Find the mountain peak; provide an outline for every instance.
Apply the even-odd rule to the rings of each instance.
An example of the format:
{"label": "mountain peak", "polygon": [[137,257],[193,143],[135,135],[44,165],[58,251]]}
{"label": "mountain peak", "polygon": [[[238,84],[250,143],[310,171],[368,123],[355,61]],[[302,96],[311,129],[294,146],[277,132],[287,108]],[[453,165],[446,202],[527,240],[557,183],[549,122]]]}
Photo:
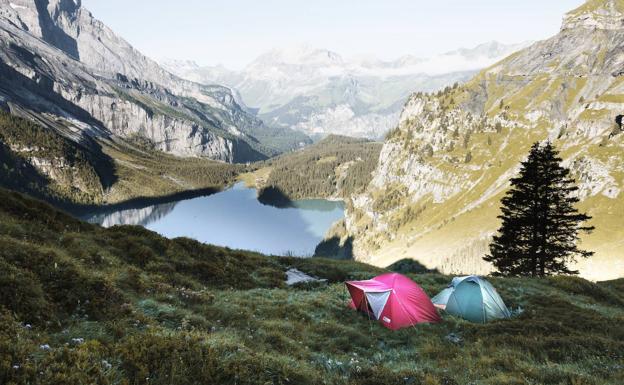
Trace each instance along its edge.
{"label": "mountain peak", "polygon": [[615,30],[624,29],[624,0],[589,0],[581,6],[571,11],[564,16],[562,31],[567,30],[581,28],[588,29]]}
{"label": "mountain peak", "polygon": [[276,64],[299,65],[304,64],[308,65],[312,64],[319,65],[325,65],[340,64],[343,60],[340,55],[332,51],[324,49],[316,48],[308,44],[304,44],[286,48],[274,49],[260,56],[252,65],[260,63],[269,64]]}

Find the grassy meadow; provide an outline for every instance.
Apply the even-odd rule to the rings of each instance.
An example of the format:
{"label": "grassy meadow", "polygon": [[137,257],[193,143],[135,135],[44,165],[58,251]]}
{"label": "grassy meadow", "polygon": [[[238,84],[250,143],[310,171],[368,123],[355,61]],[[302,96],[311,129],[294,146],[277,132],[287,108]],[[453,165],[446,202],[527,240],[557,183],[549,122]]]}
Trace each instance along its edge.
{"label": "grassy meadow", "polygon": [[[624,280],[594,283],[579,278],[517,279],[502,278],[490,279],[516,315],[511,319],[478,326],[443,314],[444,323],[418,326],[394,332],[349,309],[344,280],[370,278],[384,270],[356,262],[276,257],[206,245],[184,238],[170,240],[139,227],[124,226],[105,229],[80,222],[41,202],[0,189],[0,383],[5,384],[573,384],[619,384],[624,383]],[[434,273],[409,274],[432,297],[452,278]],[[289,287],[285,286],[285,272],[290,266],[324,279],[328,282]]]}

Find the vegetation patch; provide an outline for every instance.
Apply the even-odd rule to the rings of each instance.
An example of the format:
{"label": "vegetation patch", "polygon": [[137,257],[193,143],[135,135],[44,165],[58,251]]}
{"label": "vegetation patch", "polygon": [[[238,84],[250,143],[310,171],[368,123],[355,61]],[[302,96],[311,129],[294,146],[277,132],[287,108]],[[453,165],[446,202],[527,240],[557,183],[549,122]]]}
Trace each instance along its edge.
{"label": "vegetation patch", "polygon": [[[42,202],[0,189],[0,374],[0,382],[8,384],[98,383],[103,384],[265,384],[470,384],[621,384],[624,346],[622,280],[594,284],[579,278],[494,278],[490,280],[517,315],[511,319],[477,325],[443,314],[444,323],[391,331],[347,307],[349,299],[343,281],[370,278],[385,271],[362,263],[318,258],[281,258],[211,246],[185,238],[169,240],[140,227],[124,226],[105,229],[75,220]],[[447,286],[451,277],[424,271],[412,264],[403,263],[393,266],[417,281],[431,297]],[[284,272],[291,267],[327,280],[327,285],[286,287]],[[600,312],[587,305],[600,304]]]}
{"label": "vegetation patch", "polygon": [[331,135],[317,143],[298,151],[286,154],[259,164],[258,167],[270,169],[267,176],[257,182],[256,187],[264,188],[279,189],[283,195],[293,200],[307,198],[344,198],[361,191],[367,186],[371,179],[378,160],[382,144],[359,139]]}

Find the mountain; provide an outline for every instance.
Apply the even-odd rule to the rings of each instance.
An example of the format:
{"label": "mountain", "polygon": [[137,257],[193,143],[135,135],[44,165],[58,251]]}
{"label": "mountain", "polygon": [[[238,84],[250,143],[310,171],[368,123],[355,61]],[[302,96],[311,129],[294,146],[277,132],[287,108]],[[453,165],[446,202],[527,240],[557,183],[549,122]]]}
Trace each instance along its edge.
{"label": "mountain", "polygon": [[551,38],[531,45],[483,71],[466,83],[434,94],[414,93],[404,106],[398,126],[389,134],[381,152],[379,163],[367,191],[351,199],[346,222],[347,231],[355,238],[354,252],[357,259],[384,266],[403,258],[416,259],[428,267],[447,272],[489,272],[492,268],[481,260],[492,236],[499,226],[500,200],[533,142],[550,139],[558,149],[579,185],[580,209],[595,217],[590,222],[597,230],[582,238],[582,247],[596,252],[595,257],[577,264],[583,275],[594,280],[624,275],[624,255],[622,251],[624,204],[624,134],[622,128],[624,109],[624,57],[621,43],[624,39],[624,1],[593,0],[566,14],[559,34]]}
{"label": "mountain", "polygon": [[384,61],[368,56],[345,58],[334,52],[305,45],[287,49],[275,49],[261,55],[241,71],[230,71],[222,66],[212,67],[202,67],[193,62],[186,61],[164,60],[163,65],[172,72],[184,78],[204,84],[219,83],[226,84],[239,92],[246,105],[258,112],[258,116],[271,126],[290,127],[314,137],[320,137],[333,134],[379,139],[390,128],[396,125],[403,102],[414,90],[431,91],[469,79],[476,71],[494,63],[523,45],[505,45],[495,42],[490,42],[471,49],[463,49],[428,58],[405,56],[393,61]]}
{"label": "mountain", "polygon": [[[118,162],[109,153],[125,155],[139,142],[146,142],[151,149],[180,157],[197,157],[231,163],[261,160],[298,147],[311,141],[304,135],[286,128],[269,127],[242,106],[230,88],[218,85],[201,85],[176,77],[139,52],[97,19],[76,0],[0,0],[0,109],[14,116],[27,119],[40,128],[34,128],[19,120],[13,123],[27,127],[32,136],[16,135],[3,126],[5,141],[10,135],[12,146],[0,148],[4,162],[31,167],[32,171],[19,173],[9,170],[8,179],[16,175],[23,177],[22,185],[57,185],[56,192],[65,191],[63,197],[72,201],[101,202],[104,194],[115,189],[114,183],[121,168],[146,169],[132,159]],[[70,161],[70,147],[83,154],[81,163]],[[90,178],[88,183],[70,175],[85,174],[88,168],[97,178]],[[65,173],[52,172],[48,164],[64,167]],[[60,142],[69,153],[58,153]],[[32,146],[38,147],[38,155],[33,157]],[[159,193],[174,192],[170,186]],[[10,119],[3,117],[0,123],[11,123]],[[34,174],[39,174],[37,183],[32,180]],[[184,179],[174,174],[166,178]],[[56,153],[54,160],[45,154]]]}
{"label": "mountain", "polygon": [[[49,114],[60,119],[77,134],[129,137],[138,134],[153,141],[160,150],[182,156],[201,156],[231,162],[254,160],[273,155],[283,150],[257,140],[266,128],[261,121],[244,111],[229,88],[216,85],[207,86],[183,80],[173,75],[136,50],[82,7],[80,1],[68,0],[0,0],[0,31],[3,45],[0,54],[3,79],[2,100],[5,107],[24,115],[35,114],[42,120],[50,120]],[[292,143],[291,148],[297,147],[298,143]]]}

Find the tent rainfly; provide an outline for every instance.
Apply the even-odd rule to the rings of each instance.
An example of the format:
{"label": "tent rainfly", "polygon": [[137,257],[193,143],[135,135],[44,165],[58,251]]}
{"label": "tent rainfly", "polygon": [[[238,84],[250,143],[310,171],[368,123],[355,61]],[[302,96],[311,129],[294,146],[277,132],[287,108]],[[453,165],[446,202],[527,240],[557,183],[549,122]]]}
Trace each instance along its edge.
{"label": "tent rainfly", "polygon": [[510,318],[511,314],[509,310],[496,290],[489,282],[482,278],[477,276],[466,276],[453,278],[451,285],[442,291],[431,300],[435,306],[444,309],[450,314],[460,317],[472,322],[479,323],[485,323],[494,319]]}
{"label": "tent rainfly", "polygon": [[387,273],[369,280],[345,282],[352,299],[350,306],[355,309],[363,312],[382,323],[385,327],[394,330],[424,322],[431,323],[440,322],[441,319],[430,299],[420,286],[407,277],[397,273]]}

